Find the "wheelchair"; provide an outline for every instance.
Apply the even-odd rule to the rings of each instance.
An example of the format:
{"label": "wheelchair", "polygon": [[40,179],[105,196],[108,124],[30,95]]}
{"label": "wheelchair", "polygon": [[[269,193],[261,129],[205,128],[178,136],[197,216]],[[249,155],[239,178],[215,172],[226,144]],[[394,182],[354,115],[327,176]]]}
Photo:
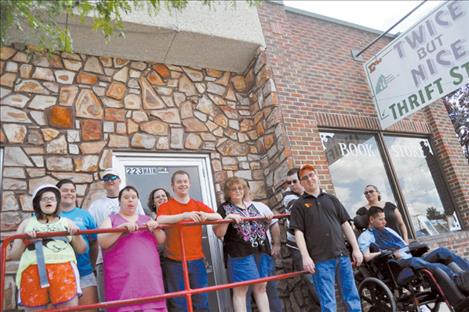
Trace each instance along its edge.
{"label": "wheelchair", "polygon": [[[366,263],[355,269],[355,277],[364,312],[412,312],[429,311],[438,312],[442,303],[446,303],[450,310],[456,312],[469,312],[469,293],[464,293],[443,270],[414,269],[410,267],[401,267],[390,252],[385,252]],[[415,257],[421,256],[429,250],[428,246],[418,243],[409,245],[410,253]],[[354,219],[355,226],[357,229],[360,222]],[[379,251],[372,247],[371,252]],[[450,266],[455,264],[444,263]]]}

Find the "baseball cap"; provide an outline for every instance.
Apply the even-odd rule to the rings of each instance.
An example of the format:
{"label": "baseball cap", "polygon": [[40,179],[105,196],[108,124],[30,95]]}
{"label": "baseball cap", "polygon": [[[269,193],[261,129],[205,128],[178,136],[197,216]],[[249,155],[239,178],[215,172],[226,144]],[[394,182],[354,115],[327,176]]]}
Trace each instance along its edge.
{"label": "baseball cap", "polygon": [[43,184],[36,188],[36,189],[34,192],[32,197],[33,199],[34,200],[39,193],[43,190],[51,191],[55,193],[59,199],[61,195],[59,188],[58,189],[55,185],[49,184]]}
{"label": "baseball cap", "polygon": [[103,178],[107,175],[114,175],[118,177],[120,177],[120,175],[117,171],[112,168],[108,168],[101,174],[101,178]]}
{"label": "baseball cap", "polygon": [[303,175],[304,171],[309,170],[315,171],[315,169],[313,165],[311,164],[303,164],[300,168],[299,173],[298,171],[298,176],[300,179]]}

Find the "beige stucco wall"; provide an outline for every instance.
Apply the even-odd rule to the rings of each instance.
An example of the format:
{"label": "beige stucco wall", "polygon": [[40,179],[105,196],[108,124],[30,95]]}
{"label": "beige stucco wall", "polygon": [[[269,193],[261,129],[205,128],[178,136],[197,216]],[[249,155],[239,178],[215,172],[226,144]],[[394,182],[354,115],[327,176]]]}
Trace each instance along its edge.
{"label": "beige stucco wall", "polygon": [[[78,18],[69,18],[69,25],[73,40],[74,52],[102,56],[107,56],[170,64],[176,64],[201,68],[210,68],[240,73],[244,72],[255,55],[258,47],[264,47],[265,43],[256,7],[250,6],[244,1],[236,1],[234,5],[229,2],[213,2],[210,7],[195,1],[190,1],[187,7],[180,11],[176,10],[169,11],[163,6],[156,16],[149,14],[148,10],[142,9],[123,15],[125,39],[116,32],[111,41],[106,42],[102,35],[92,30],[89,23],[84,25],[80,23]],[[11,32],[11,42],[34,42],[38,39],[35,33],[26,32]]]}

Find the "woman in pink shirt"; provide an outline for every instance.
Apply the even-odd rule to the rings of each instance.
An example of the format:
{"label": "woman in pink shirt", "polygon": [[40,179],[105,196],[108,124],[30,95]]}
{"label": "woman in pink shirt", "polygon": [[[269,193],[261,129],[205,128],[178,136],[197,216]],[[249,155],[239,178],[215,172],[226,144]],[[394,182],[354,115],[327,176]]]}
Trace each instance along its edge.
{"label": "woman in pink shirt", "polygon": [[[101,228],[125,228],[130,232],[120,233],[104,233],[98,235],[98,242],[103,250],[104,270],[104,285],[106,301],[146,297],[159,295],[164,293],[164,289],[158,249],[158,243],[164,243],[164,231],[157,229],[158,223],[147,216],[137,214],[137,208],[139,197],[137,190],[131,186],[127,186],[120,191],[119,196],[120,209],[118,213],[113,213],[102,223]],[[108,312],[135,311],[167,311],[165,299],[157,301],[107,309]],[[146,225],[149,229],[136,231],[141,225]]]}

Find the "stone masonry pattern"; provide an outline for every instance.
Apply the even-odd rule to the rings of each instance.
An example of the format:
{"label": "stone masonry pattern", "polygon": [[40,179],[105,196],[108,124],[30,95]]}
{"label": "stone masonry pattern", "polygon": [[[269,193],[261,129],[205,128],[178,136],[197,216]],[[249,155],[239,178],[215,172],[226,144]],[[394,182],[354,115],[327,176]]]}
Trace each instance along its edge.
{"label": "stone masonry pattern", "polygon": [[225,179],[235,174],[248,180],[257,199],[267,199],[265,175],[270,185],[280,184],[281,174],[274,180],[274,172],[269,169],[269,163],[284,149],[278,139],[279,116],[275,113],[276,97],[273,82],[264,71],[263,58],[255,59],[246,76],[225,72],[160,64],[151,64],[114,58],[62,53],[51,58],[30,56],[24,51],[9,47],[1,49],[1,140],[4,150],[2,231],[14,230],[23,213],[31,213],[30,196],[37,184],[54,183],[59,179],[72,177],[78,185],[78,195],[85,208],[92,197],[93,185],[99,181],[98,172],[111,165],[112,150],[171,151],[193,151],[210,153],[218,198],[222,200],[222,186]]}
{"label": "stone masonry pattern", "polygon": [[[227,177],[237,175],[247,180],[256,199],[264,201],[272,208],[282,212],[280,204],[284,178],[288,169],[307,161],[316,164],[324,189],[333,192],[333,187],[318,131],[323,128],[381,131],[360,62],[353,61],[350,56],[350,49],[363,46],[375,38],[375,34],[291,12],[281,5],[265,1],[258,10],[267,48],[259,50],[243,74],[215,70],[80,54],[59,53],[51,57],[30,55],[23,46],[15,45],[0,49],[0,146],[3,150],[3,162],[0,225],[2,235],[13,233],[21,221],[32,213],[31,194],[38,184],[54,183],[63,178],[72,178],[77,184],[78,197],[82,207],[88,208],[90,202],[104,193],[98,172],[111,166],[112,151],[205,153],[210,155],[217,201],[223,201],[222,186]],[[460,152],[454,132],[443,106],[435,103],[393,126],[387,133],[425,135],[432,140],[453,198],[466,228],[469,224],[469,168]],[[298,278],[279,282],[279,289],[286,311],[313,311],[303,280]],[[431,247],[446,246],[467,257],[469,232],[463,231],[426,239]],[[18,263],[10,262],[7,266],[7,309],[15,305],[13,274]],[[277,273],[292,271],[292,264],[288,248],[282,247],[282,259],[277,260]],[[364,60],[387,44],[390,40],[386,38],[364,54]],[[285,241],[285,228],[281,237]]]}
{"label": "stone masonry pattern", "polygon": [[[1,117],[0,142],[4,151],[2,193],[1,228],[3,234],[12,233],[23,219],[32,213],[31,194],[38,185],[45,183],[56,183],[59,179],[70,178],[76,181],[78,200],[86,209],[93,200],[104,193],[98,172],[111,166],[112,151],[194,152],[210,154],[217,198],[220,203],[223,199],[223,182],[230,176],[237,175],[247,180],[256,199],[262,200],[275,207],[280,198],[272,193],[282,185],[285,173],[288,169],[286,139],[279,112],[275,86],[263,51],[259,51],[243,75],[215,70],[162,64],[152,64],[115,58],[78,54],[61,53],[51,57],[30,55],[23,46],[3,47],[0,52]],[[9,306],[13,305],[13,279],[9,275],[7,282],[11,300]],[[14,273],[17,263],[8,263],[7,273]]]}

